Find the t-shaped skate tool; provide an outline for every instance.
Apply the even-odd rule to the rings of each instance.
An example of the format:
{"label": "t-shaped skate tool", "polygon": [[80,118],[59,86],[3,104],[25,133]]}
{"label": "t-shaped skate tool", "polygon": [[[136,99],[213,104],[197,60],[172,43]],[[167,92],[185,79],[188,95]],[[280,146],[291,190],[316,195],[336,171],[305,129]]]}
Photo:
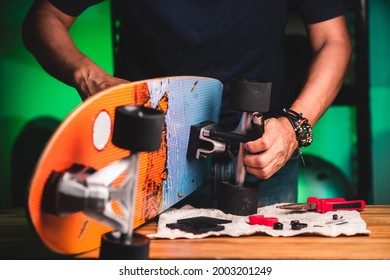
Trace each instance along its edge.
{"label": "t-shaped skate tool", "polygon": [[[191,127],[190,139],[188,147],[187,157],[190,159],[197,159],[214,154],[228,154],[232,160],[235,168],[235,181],[226,181],[220,182],[218,198],[218,208],[226,213],[244,216],[253,214],[257,212],[258,198],[258,186],[245,181],[246,172],[244,164],[244,157],[246,152],[244,147],[244,143],[258,139],[263,135],[264,129],[264,124],[263,113],[268,112],[269,108],[271,91],[271,83],[240,79],[233,79],[230,92],[230,102],[233,109],[243,112],[240,123],[234,131],[230,132],[225,132],[219,131],[216,124],[210,121],[203,122],[197,125]],[[238,151],[233,151],[232,146],[239,144]]]}

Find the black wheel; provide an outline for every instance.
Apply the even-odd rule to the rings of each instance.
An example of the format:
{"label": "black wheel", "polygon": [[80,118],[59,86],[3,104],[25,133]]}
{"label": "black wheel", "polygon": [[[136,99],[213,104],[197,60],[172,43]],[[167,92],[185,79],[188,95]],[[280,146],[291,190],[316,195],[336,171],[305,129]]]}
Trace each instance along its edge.
{"label": "black wheel", "polygon": [[100,255],[100,259],[110,260],[108,259],[117,260],[144,260],[149,258],[149,254],[150,240],[145,236],[137,233],[133,233],[132,238],[130,242],[124,243],[120,241],[120,232],[110,232],[103,235],[101,239]]}
{"label": "black wheel", "polygon": [[269,111],[271,92],[271,82],[263,82],[254,80],[250,80],[234,78],[231,83],[230,96],[230,103],[232,108],[239,111],[244,112],[262,112],[264,113]]}
{"label": "black wheel", "polygon": [[163,113],[154,109],[135,106],[121,106],[116,108],[115,113],[114,125],[112,143],[118,147],[132,151],[136,151],[138,152],[145,151],[149,152],[158,150],[161,144],[162,132],[165,117]]}
{"label": "black wheel", "polygon": [[219,187],[218,202],[218,209],[222,210],[225,213],[241,216],[246,216],[258,213],[257,212],[258,202],[258,195],[259,191],[257,186],[246,183],[246,185],[240,186],[235,185],[227,181],[223,181]]}

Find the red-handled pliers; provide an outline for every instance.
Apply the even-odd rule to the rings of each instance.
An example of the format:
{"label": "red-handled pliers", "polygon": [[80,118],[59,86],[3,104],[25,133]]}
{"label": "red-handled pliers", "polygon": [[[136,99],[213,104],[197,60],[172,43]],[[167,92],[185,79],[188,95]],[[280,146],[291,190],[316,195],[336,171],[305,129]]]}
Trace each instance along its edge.
{"label": "red-handled pliers", "polygon": [[343,198],[327,198],[319,199],[315,197],[308,197],[307,203],[300,203],[286,204],[277,206],[277,208],[282,209],[287,209],[301,212],[312,211],[317,211],[323,213],[330,211],[345,210],[361,210],[365,208],[366,204],[363,200],[346,200]]}

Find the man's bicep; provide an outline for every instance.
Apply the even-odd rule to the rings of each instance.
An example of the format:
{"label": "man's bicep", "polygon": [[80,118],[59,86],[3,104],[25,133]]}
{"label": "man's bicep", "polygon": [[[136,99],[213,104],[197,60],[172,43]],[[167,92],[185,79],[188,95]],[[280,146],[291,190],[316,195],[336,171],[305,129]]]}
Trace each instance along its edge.
{"label": "man's bicep", "polygon": [[344,43],[349,44],[350,40],[349,33],[345,16],[342,15],[337,17],[324,21],[312,24],[307,24],[306,26],[309,36],[312,47],[314,51],[321,49],[325,43],[332,41],[336,41]]}
{"label": "man's bicep", "polygon": [[76,17],[75,16],[71,16],[60,10],[47,0],[39,0],[35,2],[31,8],[30,13],[34,14],[37,16],[54,16],[63,24],[66,29],[69,29],[76,19]]}

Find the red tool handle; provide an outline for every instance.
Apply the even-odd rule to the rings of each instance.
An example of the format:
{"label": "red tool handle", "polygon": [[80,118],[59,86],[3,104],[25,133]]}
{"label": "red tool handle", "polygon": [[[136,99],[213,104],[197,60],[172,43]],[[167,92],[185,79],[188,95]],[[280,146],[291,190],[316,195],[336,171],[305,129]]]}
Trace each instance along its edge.
{"label": "red tool handle", "polygon": [[275,226],[273,225],[278,222],[278,218],[274,217],[264,217],[264,215],[260,215],[256,214],[257,215],[253,215],[249,216],[249,223],[252,225],[262,225],[271,227]]}
{"label": "red tool handle", "polygon": [[320,201],[333,202],[338,202],[347,201],[343,198],[325,198],[319,199],[316,197],[308,197],[307,199],[307,203],[316,203]]}
{"label": "red tool handle", "polygon": [[340,201],[339,199],[338,201],[332,200],[334,201],[327,199],[320,199],[316,202],[317,206],[317,211],[323,213],[330,211],[345,210],[360,210],[364,209],[366,205],[364,201],[362,200],[354,200],[346,201],[345,199]]}

